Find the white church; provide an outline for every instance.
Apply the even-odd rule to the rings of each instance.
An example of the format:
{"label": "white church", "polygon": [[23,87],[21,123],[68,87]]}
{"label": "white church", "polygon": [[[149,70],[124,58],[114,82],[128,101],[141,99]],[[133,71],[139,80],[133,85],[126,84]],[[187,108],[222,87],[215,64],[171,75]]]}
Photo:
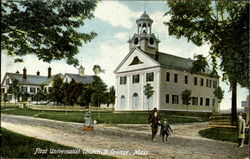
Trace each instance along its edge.
{"label": "white church", "polygon": [[[218,101],[213,92],[219,85],[219,77],[211,75],[211,70],[207,69],[203,72],[199,74],[191,74],[190,71],[192,67],[193,60],[164,53],[159,51],[159,45],[160,41],[152,32],[152,25],[153,21],[145,11],[137,21],[136,19],[137,27],[137,33],[134,34],[132,38],[128,40],[129,46],[129,52],[125,58],[123,59],[114,72],[116,76],[116,98],[115,111],[150,110],[155,107],[161,110],[191,111],[206,112],[217,112],[220,110]],[[191,104],[187,106],[183,102],[181,96],[182,92],[186,89],[191,90]],[[144,86],[148,83],[153,87],[154,93],[148,100],[144,93]]]}

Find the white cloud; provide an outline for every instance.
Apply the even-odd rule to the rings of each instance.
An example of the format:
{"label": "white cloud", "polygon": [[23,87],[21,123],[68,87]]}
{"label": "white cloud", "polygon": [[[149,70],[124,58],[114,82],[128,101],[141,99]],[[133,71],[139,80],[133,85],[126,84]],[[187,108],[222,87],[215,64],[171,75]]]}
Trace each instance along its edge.
{"label": "white cloud", "polygon": [[95,17],[96,17],[102,20],[107,21],[113,26],[121,26],[125,28],[131,29],[133,27],[134,23],[135,22],[130,19],[138,17],[139,13],[131,10],[127,6],[120,3],[116,1],[106,1],[104,2],[99,2],[96,9],[94,13]]}
{"label": "white cloud", "polygon": [[120,32],[116,34],[115,33],[115,38],[117,38],[117,39],[125,42],[129,37],[129,36],[127,32]]}
{"label": "white cloud", "polygon": [[164,16],[165,13],[163,12],[156,12],[153,14],[149,15],[150,17],[153,21],[152,28],[153,26],[153,33],[155,30],[155,33],[159,33],[160,35],[163,34],[163,36],[167,36],[168,34],[168,27],[163,24],[163,22],[166,22],[170,20],[170,15],[168,15]]}

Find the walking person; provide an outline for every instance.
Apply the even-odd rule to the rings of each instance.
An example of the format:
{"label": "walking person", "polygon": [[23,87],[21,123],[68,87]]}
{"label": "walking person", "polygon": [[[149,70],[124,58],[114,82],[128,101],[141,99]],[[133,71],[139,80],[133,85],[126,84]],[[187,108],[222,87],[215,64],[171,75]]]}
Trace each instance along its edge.
{"label": "walking person", "polygon": [[83,129],[86,131],[93,131],[93,124],[94,126],[92,115],[90,110],[87,110],[87,113],[86,111],[84,119],[85,121]]}
{"label": "walking person", "polygon": [[238,116],[238,132],[237,130],[238,137],[238,141],[239,145],[237,146],[242,147],[243,147],[245,136],[245,128],[246,124],[245,126],[245,121],[242,117],[242,116],[241,112]]}
{"label": "walking person", "polygon": [[160,133],[161,138],[162,136],[162,141],[165,142],[167,142],[168,137],[173,131],[170,126],[167,120],[167,119],[164,118],[163,122],[160,124],[161,128]]}
{"label": "walking person", "polygon": [[154,108],[151,114],[149,114],[148,120],[151,127],[152,135],[152,136],[151,140],[154,141],[154,139],[158,131],[158,127],[160,123],[160,114],[157,110],[157,108]]}

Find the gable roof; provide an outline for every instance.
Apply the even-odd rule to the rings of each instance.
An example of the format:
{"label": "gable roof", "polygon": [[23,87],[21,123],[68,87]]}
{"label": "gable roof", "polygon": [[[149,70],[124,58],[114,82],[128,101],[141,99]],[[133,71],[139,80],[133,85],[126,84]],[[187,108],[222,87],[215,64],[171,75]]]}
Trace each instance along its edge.
{"label": "gable roof", "polygon": [[81,76],[78,74],[73,74],[67,73],[66,72],[65,77],[67,76],[74,79],[77,83],[88,84],[95,82],[94,81],[94,76],[91,76],[87,75]]}
{"label": "gable roof", "polygon": [[5,79],[7,75],[8,76],[12,79],[14,79],[18,80],[19,83],[23,85],[36,85],[49,84],[53,79],[56,75],[61,75],[59,76],[63,75],[61,73],[59,74],[54,75],[49,78],[46,76],[29,75],[27,75],[27,79],[23,79],[23,74],[15,73],[8,73],[8,71],[5,75],[3,82],[4,82]]}

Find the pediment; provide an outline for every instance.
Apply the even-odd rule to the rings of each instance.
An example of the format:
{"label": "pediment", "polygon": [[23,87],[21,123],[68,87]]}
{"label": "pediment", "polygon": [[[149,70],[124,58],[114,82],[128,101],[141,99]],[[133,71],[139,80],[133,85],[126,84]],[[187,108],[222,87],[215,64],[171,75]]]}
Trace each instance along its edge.
{"label": "pediment", "polygon": [[136,48],[132,50],[131,51],[124,59],[116,69],[114,72],[117,73],[125,72],[130,71],[134,71],[142,69],[150,68],[151,67],[160,66],[160,64],[155,60],[139,49],[137,48]]}

